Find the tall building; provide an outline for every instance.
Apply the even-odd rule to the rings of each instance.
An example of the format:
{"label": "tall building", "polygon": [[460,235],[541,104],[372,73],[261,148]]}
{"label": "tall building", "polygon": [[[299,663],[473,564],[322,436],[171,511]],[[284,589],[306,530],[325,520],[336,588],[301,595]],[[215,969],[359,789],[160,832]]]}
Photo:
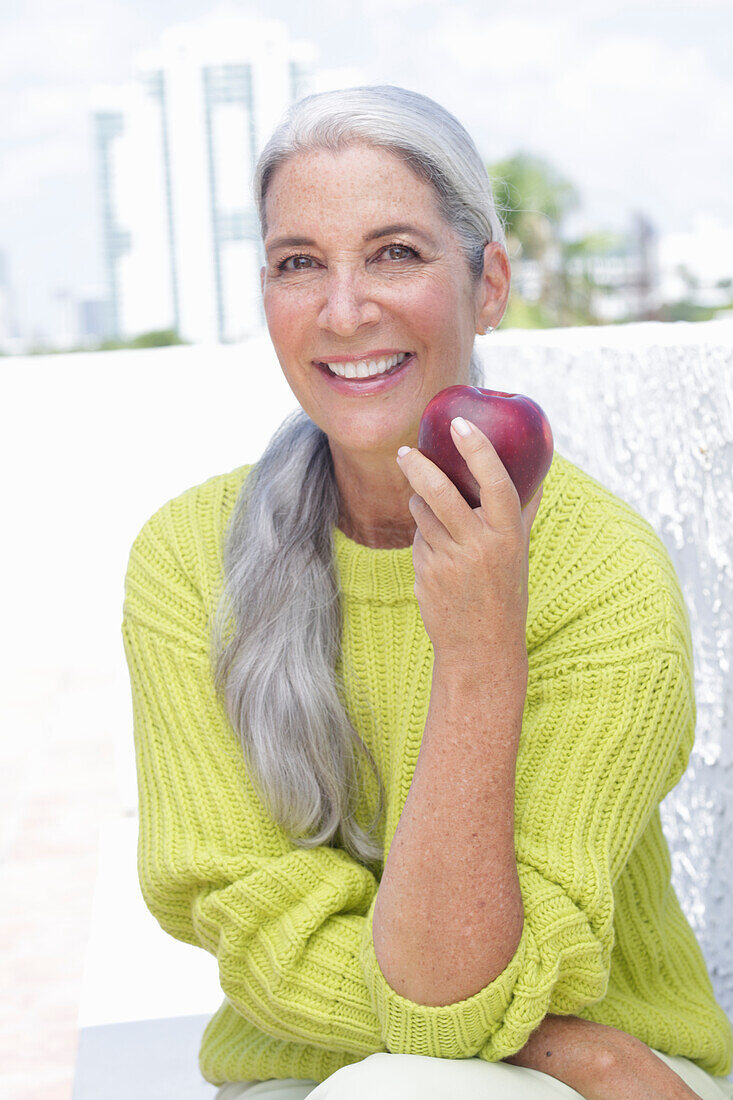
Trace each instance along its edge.
{"label": "tall building", "polygon": [[106,285],[106,315],[104,319],[104,335],[110,338],[126,338],[148,330],[174,327],[171,277],[165,228],[167,217],[163,167],[156,112],[143,85],[138,82],[123,87],[98,89],[95,94],[96,109],[91,120],[96,159],[104,281]]}
{"label": "tall building", "polygon": [[234,14],[214,15],[165,30],[158,48],[137,55],[134,81],[127,87],[97,89],[93,100],[92,129],[98,176],[103,260],[107,287],[106,336],[125,339],[153,329],[174,329],[189,342],[233,342],[244,338],[263,325],[259,272],[264,261],[251,186],[256,159],[288,104],[312,91],[315,49],[310,42],[290,41],[284,22]]}

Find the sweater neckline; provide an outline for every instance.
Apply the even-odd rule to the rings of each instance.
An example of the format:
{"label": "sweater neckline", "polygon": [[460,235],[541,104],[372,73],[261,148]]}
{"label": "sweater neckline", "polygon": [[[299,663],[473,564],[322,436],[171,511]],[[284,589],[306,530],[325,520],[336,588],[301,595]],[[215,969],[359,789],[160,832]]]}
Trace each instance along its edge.
{"label": "sweater neckline", "polygon": [[[370,548],[349,538],[337,525],[332,526],[332,544],[341,590],[353,599],[389,604],[404,601],[417,602],[414,592],[415,577],[412,556],[412,545],[395,549]],[[541,510],[532,528],[531,543],[536,544],[558,492],[560,483],[567,474],[568,462],[555,449],[552,462],[544,481],[545,488]]]}
{"label": "sweater neckline", "polygon": [[383,603],[393,603],[406,600],[415,601],[414,589],[415,579],[411,545],[396,549],[372,548],[359,543],[348,537],[337,525],[332,530],[334,557],[338,570],[341,589],[352,598]]}

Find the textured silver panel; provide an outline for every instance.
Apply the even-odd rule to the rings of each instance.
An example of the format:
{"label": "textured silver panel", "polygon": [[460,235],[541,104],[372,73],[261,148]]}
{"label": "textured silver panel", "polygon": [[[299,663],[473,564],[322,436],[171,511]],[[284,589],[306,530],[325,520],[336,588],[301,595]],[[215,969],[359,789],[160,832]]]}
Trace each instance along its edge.
{"label": "textured silver panel", "polygon": [[733,864],[733,405],[733,322],[723,321],[703,324],[649,324],[531,333],[495,333],[479,341],[487,388],[525,393],[540,404],[550,420],[557,450],[631,505],[653,526],[668,550],[678,575],[690,617],[694,651],[697,712],[696,743],[686,775],[662,805],[662,820],[672,853],[674,887],[702,948],[719,1002],[733,1019],[733,893],[730,887]]}

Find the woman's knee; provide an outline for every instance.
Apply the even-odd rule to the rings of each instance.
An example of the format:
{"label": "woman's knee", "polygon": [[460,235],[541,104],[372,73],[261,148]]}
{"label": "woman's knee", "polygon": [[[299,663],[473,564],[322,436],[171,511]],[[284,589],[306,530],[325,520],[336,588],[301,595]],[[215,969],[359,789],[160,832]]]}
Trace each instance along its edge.
{"label": "woman's knee", "polygon": [[501,1097],[501,1092],[491,1092],[491,1082],[495,1068],[478,1059],[455,1060],[413,1055],[379,1052],[337,1071],[310,1093],[307,1100],[450,1100],[459,1095],[465,1100],[487,1100],[491,1096]]}
{"label": "woman's knee", "polygon": [[[388,1084],[393,1067],[390,1061],[394,1056],[384,1052],[379,1052],[343,1067],[332,1074],[308,1094],[308,1100],[360,1100],[367,1097],[371,1100],[389,1100]],[[376,1099],[374,1089],[379,1089],[379,1095]]]}
{"label": "woman's knee", "polygon": [[543,1073],[501,1062],[490,1063],[478,1058],[455,1060],[379,1052],[337,1071],[308,1094],[308,1100],[453,1100],[458,1096],[466,1100],[581,1100],[579,1093],[560,1081]]}

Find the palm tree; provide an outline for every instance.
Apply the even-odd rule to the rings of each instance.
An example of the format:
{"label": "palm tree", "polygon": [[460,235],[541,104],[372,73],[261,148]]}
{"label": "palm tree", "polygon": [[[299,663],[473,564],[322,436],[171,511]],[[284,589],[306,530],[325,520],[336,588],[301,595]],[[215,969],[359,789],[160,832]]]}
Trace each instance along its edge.
{"label": "palm tree", "polygon": [[519,152],[510,157],[487,166],[488,173],[494,182],[494,191],[497,207],[503,219],[507,236],[516,240],[526,258],[538,258],[549,236],[556,235],[565,217],[580,205],[580,197],[574,185],[543,158],[524,152]]}
{"label": "palm tree", "polygon": [[561,287],[555,273],[562,269],[562,245],[559,234],[565,217],[580,205],[580,196],[574,185],[543,158],[522,151],[486,166],[492,180],[497,208],[504,224],[510,260],[534,260],[539,264],[541,276],[540,307],[556,316],[562,311]]}

